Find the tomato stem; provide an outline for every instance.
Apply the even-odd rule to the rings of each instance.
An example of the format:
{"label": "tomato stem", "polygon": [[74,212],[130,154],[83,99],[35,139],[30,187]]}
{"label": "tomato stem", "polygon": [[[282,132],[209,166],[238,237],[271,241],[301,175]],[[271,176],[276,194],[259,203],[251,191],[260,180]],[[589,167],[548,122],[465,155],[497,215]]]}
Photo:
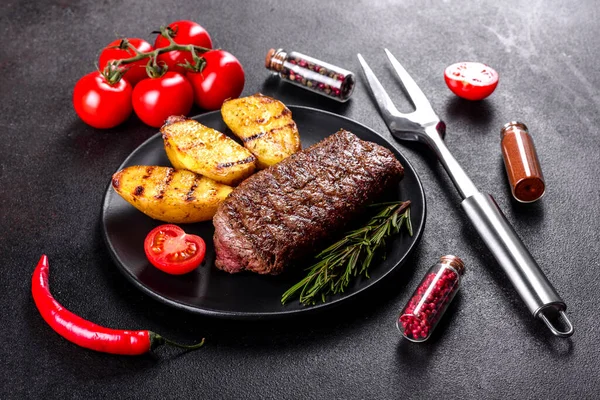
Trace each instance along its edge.
{"label": "tomato stem", "polygon": [[126,45],[125,51],[126,50],[128,49],[131,50],[138,56],[141,54],[145,54],[141,52],[138,49],[128,41],[125,38],[122,42],[122,44],[125,43]]}
{"label": "tomato stem", "polygon": [[163,63],[159,64],[156,57],[151,57],[146,66],[146,71],[148,76],[152,78],[158,78],[162,76],[166,73],[168,68],[166,64],[167,63],[161,62]]}
{"label": "tomato stem", "polygon": [[194,49],[191,52],[193,63],[190,63],[187,59],[185,64],[179,64],[187,70],[194,72],[202,72],[206,66],[206,61],[203,57],[199,57],[196,53]]}
{"label": "tomato stem", "polygon": [[166,65],[159,65],[156,61],[157,57],[161,54],[176,50],[181,51],[187,51],[191,52],[194,60],[194,65],[199,65],[199,61],[204,59],[197,56],[196,52],[204,53],[213,49],[192,45],[180,45],[174,41],[168,28],[164,26],[160,28],[160,33],[163,37],[167,38],[169,42],[169,46],[157,49],[144,53],[139,51],[124,38],[119,47],[125,46],[134,51],[136,55],[129,58],[109,61],[103,71],[100,71],[110,84],[114,84],[118,82],[126,71],[123,66],[148,58],[150,59],[146,69],[149,76],[153,78],[163,76],[167,69]]}

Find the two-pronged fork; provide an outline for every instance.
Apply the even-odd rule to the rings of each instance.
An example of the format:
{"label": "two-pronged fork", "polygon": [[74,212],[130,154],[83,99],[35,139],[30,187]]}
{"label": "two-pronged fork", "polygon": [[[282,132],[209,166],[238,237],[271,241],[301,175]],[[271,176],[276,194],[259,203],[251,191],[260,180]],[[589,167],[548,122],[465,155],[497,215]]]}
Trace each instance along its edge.
{"label": "two-pronged fork", "polygon": [[[414,112],[405,114],[398,111],[385,90],[362,56],[357,54],[372,94],[379,108],[381,114],[391,133],[396,139],[421,142],[426,144],[435,152],[463,199],[461,206],[492,253],[499,264],[504,270],[517,291],[534,317],[540,317],[555,336],[566,337],[573,335],[574,329],[565,312],[566,305],[546,277],[490,195],[480,193],[450,152],[443,141],[446,126],[433,110],[426,97],[408,73],[391,53],[384,49],[393,67],[399,76],[409,98],[415,108]],[[547,315],[553,311],[560,316],[566,329],[557,328]]]}

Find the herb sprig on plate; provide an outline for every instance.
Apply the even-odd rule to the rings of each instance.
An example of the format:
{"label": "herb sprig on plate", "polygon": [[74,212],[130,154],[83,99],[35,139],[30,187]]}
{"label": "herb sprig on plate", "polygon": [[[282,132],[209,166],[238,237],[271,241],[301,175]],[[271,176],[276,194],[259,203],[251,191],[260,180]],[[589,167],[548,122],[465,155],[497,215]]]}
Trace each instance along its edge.
{"label": "herb sprig on plate", "polygon": [[370,219],[364,227],[346,233],[344,237],[318,254],[316,258],[317,262],[307,269],[308,273],[306,277],[286,291],[281,297],[282,305],[298,295],[300,303],[304,305],[314,305],[319,300],[325,302],[327,296],[344,292],[353,278],[359,275],[369,277],[368,270],[377,251],[385,247],[386,238],[399,233],[404,225],[411,237],[413,233],[410,218],[410,201],[397,201],[393,202],[375,204],[369,207],[379,209],[378,213]]}

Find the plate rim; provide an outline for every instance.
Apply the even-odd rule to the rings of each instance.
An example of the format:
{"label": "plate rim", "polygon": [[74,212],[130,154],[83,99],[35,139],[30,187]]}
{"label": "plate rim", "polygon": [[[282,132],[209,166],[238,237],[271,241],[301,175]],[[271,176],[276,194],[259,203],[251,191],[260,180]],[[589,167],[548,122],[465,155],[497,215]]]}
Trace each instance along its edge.
{"label": "plate rim", "polygon": [[[210,308],[202,308],[191,306],[185,303],[165,297],[142,284],[133,273],[123,265],[108,237],[106,222],[107,200],[112,187],[112,178],[108,182],[102,198],[101,223],[102,236],[111,258],[123,275],[138,289],[155,300],[172,307],[198,315],[231,320],[256,320],[282,318],[320,312],[336,307],[343,303],[360,295],[375,286],[399,268],[413,252],[421,240],[426,222],[427,212],[427,206],[425,192],[422,182],[417,172],[402,151],[386,138],[373,129],[351,118],[313,107],[297,105],[288,105],[293,115],[294,109],[300,109],[306,112],[326,115],[347,121],[375,134],[390,147],[395,149],[406,161],[403,166],[409,169],[414,173],[421,195],[423,205],[422,218],[420,225],[414,230],[416,237],[402,257],[395,261],[394,265],[376,280],[370,282],[365,286],[351,293],[330,300],[326,302],[304,307],[300,309],[263,312],[246,312],[217,310]],[[153,141],[161,132],[157,133],[149,137],[128,154],[115,171],[121,170],[131,157]],[[220,109],[189,117],[196,120],[200,118],[220,113]]]}

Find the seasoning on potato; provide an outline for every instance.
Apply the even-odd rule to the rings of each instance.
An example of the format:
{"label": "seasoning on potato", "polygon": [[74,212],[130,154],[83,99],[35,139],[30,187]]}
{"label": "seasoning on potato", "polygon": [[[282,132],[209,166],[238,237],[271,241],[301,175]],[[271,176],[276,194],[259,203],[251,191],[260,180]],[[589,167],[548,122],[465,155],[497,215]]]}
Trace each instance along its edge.
{"label": "seasoning on potato", "polygon": [[181,116],[171,116],[160,130],[163,137],[166,153],[171,163],[175,169],[184,169],[197,173],[224,184],[235,186],[256,171],[256,159],[250,151],[222,133],[211,128],[205,126],[194,120]]}
{"label": "seasoning on potato", "polygon": [[258,93],[251,96],[224,101],[221,112],[224,121],[234,134],[244,142],[244,146],[258,158],[258,169],[263,169],[279,162],[301,149],[300,138],[296,124],[293,120],[291,111],[281,102],[270,97]]}
{"label": "seasoning on potato", "polygon": [[139,210],[150,217],[162,221],[172,223],[190,223],[211,220],[220,204],[229,194],[233,188],[192,172],[184,170],[176,170],[170,167],[152,166],[130,166],[114,174],[112,178],[112,185],[115,191],[127,201]]}

